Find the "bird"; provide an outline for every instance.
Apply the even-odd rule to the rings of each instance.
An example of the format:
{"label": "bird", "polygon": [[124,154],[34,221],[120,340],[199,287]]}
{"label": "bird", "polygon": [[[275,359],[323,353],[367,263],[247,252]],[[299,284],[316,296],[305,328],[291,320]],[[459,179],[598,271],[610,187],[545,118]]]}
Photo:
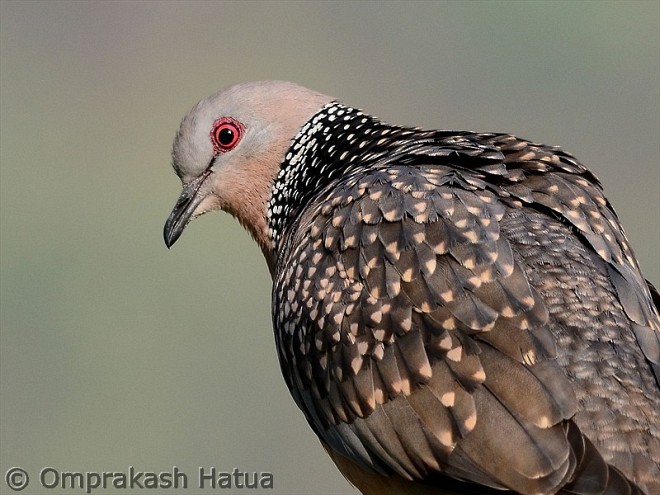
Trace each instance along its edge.
{"label": "bird", "polygon": [[349,482],[364,494],[555,494],[660,494],[660,295],[643,275],[620,223],[596,176],[573,156],[561,149],[502,133],[426,129],[391,124],[329,96],[286,81],[260,81],[235,84],[198,102],[181,122],[172,147],[172,165],[184,188],[164,226],[164,241],[171,248],[194,217],[219,209],[237,218],[261,248],[272,279],[272,316],[275,345],[282,373],[290,393],[325,450]]}

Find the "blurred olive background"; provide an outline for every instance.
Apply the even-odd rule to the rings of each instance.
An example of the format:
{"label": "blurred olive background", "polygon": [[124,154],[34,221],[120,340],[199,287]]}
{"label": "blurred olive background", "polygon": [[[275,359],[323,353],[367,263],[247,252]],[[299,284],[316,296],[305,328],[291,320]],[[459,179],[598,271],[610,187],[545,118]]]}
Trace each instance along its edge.
{"label": "blurred olive background", "polygon": [[181,188],[169,165],[171,141],[181,117],[198,99],[227,85],[247,80],[288,79],[337,97],[392,122],[433,127],[512,132],[537,141],[560,145],[581,158],[600,178],[623,223],[648,279],[659,284],[660,154],[659,2],[440,2],[436,3],[330,2],[0,2],[1,180],[1,362],[1,471],[20,465],[32,475],[32,485],[22,493],[61,493],[38,488],[37,473],[44,465],[69,470],[167,470],[175,465],[187,473],[194,487],[198,466],[274,472],[275,490],[260,493],[295,494],[354,494],[327,457],[288,394],[277,364],[270,319],[270,280],[259,250],[233,219],[222,213],[196,220],[170,252],[162,244],[162,226]]}

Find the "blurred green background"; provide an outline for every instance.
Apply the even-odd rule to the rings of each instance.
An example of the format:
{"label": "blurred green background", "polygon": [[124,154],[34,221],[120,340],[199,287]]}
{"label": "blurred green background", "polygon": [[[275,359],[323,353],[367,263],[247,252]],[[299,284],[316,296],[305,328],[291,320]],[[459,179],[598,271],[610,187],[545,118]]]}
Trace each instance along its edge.
{"label": "blurred green background", "polygon": [[199,98],[232,83],[260,79],[288,79],[337,97],[392,122],[433,127],[512,132],[537,141],[560,145],[580,158],[599,176],[623,223],[647,277],[657,285],[660,280],[659,262],[660,176],[660,12],[659,2],[440,2],[436,3],[330,2],[8,2],[0,2],[0,158],[1,470],[22,465],[34,478],[25,493],[64,493],[37,488],[36,473],[43,466],[74,470],[169,470],[174,464],[194,478],[198,466],[274,472],[276,489],[259,493],[296,494],[354,494],[323,451],[288,394],[277,364],[270,322],[270,280],[260,252],[236,222],[226,214],[208,215],[194,222],[170,252],[162,245],[162,226],[181,188],[169,165],[171,140],[182,116]]}

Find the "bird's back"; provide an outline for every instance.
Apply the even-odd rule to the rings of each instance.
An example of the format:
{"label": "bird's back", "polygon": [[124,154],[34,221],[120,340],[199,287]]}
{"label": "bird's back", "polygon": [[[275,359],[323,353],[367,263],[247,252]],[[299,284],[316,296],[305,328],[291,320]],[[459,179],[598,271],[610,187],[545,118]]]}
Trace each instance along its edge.
{"label": "bird's back", "polygon": [[[660,490],[660,396],[651,363],[658,360],[658,314],[614,212],[604,198],[597,180],[568,154],[506,135],[438,132],[386,127],[365,119],[369,141],[334,132],[329,140],[312,121],[299,135],[280,173],[282,195],[273,194],[271,223],[279,249],[274,288],[274,325],[282,368],[292,393],[314,430],[331,449],[369,471],[430,483],[438,473],[496,488],[509,487],[522,492],[550,492],[569,482],[577,493],[590,493],[584,482],[614,486],[628,477],[649,493]],[[292,171],[298,162],[307,167],[307,179]]]}

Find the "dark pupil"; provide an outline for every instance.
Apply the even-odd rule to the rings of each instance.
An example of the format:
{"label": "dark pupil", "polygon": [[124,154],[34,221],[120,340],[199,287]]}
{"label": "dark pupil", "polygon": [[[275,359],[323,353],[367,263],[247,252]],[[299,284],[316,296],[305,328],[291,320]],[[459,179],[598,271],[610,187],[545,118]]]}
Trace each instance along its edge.
{"label": "dark pupil", "polygon": [[219,144],[226,146],[231,144],[233,142],[234,138],[234,132],[232,129],[228,128],[222,128],[218,134],[218,140]]}

